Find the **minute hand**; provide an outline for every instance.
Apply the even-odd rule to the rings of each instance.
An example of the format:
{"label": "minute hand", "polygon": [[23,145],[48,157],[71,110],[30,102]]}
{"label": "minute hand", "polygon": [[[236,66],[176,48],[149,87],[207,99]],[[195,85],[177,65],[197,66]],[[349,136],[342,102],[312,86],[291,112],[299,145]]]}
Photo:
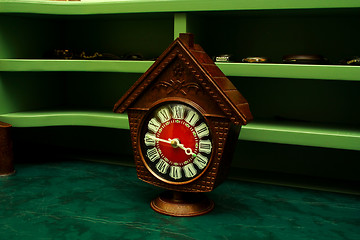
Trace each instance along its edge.
{"label": "minute hand", "polygon": [[161,139],[156,137],[148,136],[147,135],[148,138],[153,139],[160,142],[164,142],[169,144],[173,143],[169,140]]}

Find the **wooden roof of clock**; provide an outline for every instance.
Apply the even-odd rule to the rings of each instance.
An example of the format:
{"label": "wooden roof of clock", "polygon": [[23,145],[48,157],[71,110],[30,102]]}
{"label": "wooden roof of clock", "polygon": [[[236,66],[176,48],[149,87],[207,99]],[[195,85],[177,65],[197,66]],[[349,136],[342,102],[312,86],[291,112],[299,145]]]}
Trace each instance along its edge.
{"label": "wooden roof of clock", "polygon": [[[182,33],[159,57],[155,62],[133,85],[114,106],[114,112],[122,113],[126,111],[136,100],[152,81],[154,81],[161,71],[163,69],[170,63],[166,58],[169,54],[176,55],[173,50],[177,47],[180,47],[196,64],[202,74],[205,83],[213,87],[205,87],[224,114],[226,116],[236,125],[246,125],[252,118],[248,103],[246,100],[231,82],[214,63],[210,57],[209,57],[199,44],[194,44],[194,38],[193,34],[187,33]],[[156,69],[155,77],[148,77],[153,74]]]}

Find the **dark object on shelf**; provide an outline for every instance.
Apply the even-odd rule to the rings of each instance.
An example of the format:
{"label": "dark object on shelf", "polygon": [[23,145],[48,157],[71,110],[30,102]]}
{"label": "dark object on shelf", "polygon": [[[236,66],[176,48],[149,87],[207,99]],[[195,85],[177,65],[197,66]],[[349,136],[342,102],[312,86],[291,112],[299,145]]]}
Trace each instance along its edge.
{"label": "dark object on shelf", "polygon": [[67,59],[72,59],[74,58],[74,54],[73,51],[67,49],[63,50],[61,50],[55,49],[53,53],[53,57],[57,59],[64,59],[69,60]]}
{"label": "dark object on shelf", "polygon": [[193,35],[186,33],[179,36],[162,54],[155,62],[122,97],[114,106],[114,112],[121,113],[127,111],[138,178],[148,183],[173,191],[161,195],[150,203],[152,208],[159,213],[175,216],[195,216],[207,213],[214,207],[214,203],[203,195],[203,192],[209,192],[213,190],[224,181],[229,169],[241,127],[253,119],[247,101],[198,44],[194,44]]}
{"label": "dark object on shelf", "polygon": [[356,56],[346,59],[340,61],[340,64],[347,65],[360,65],[360,56]]}
{"label": "dark object on shelf", "polygon": [[109,53],[102,53],[96,52],[92,54],[89,54],[84,51],[78,53],[74,51],[66,49],[65,50],[61,50],[55,49],[53,53],[53,58],[59,59],[63,59],[70,60],[68,59],[88,60],[120,60],[121,58],[113,54]]}
{"label": "dark object on shelf", "polygon": [[92,55],[86,55],[86,54],[83,50],[80,55],[80,59],[97,60],[120,60],[121,58],[113,54],[109,53],[100,53],[96,52]]}
{"label": "dark object on shelf", "polygon": [[127,53],[123,59],[126,60],[135,60],[139,61],[140,60],[144,60],[144,58],[142,54],[138,53],[129,53],[128,55]]}
{"label": "dark object on shelf", "polygon": [[213,57],[213,61],[218,62],[233,62],[233,58],[231,54],[224,54],[220,55]]}
{"label": "dark object on shelf", "polygon": [[11,134],[11,130],[12,126],[9,124],[2,122],[0,122],[0,176],[7,176],[12,174],[15,173],[13,162],[13,152]]}
{"label": "dark object on shelf", "polygon": [[264,57],[246,57],[248,58],[244,58],[243,57],[242,62],[247,63],[265,63],[269,62],[268,58]]}
{"label": "dark object on shelf", "polygon": [[328,62],[328,60],[321,55],[313,54],[301,54],[297,55],[287,55],[283,56],[282,62],[288,64],[327,64]]}

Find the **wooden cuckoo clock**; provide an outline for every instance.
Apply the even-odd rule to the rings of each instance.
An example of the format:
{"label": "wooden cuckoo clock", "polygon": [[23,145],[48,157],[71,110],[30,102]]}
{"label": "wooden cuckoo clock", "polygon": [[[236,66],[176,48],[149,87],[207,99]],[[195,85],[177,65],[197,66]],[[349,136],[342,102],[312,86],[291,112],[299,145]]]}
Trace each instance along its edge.
{"label": "wooden cuckoo clock", "polygon": [[152,208],[156,211],[164,214],[176,216],[192,216],[204,214],[212,210],[214,204],[202,192],[210,192],[223,181],[229,168],[241,126],[248,123],[252,118],[247,101],[214,63],[198,44],[194,44],[193,34],[180,34],[180,37],[175,40],[114,106],[114,112],[121,113],[127,111],[128,115],[133,149],[138,177],[145,182],[170,190],[162,194],[151,202]]}

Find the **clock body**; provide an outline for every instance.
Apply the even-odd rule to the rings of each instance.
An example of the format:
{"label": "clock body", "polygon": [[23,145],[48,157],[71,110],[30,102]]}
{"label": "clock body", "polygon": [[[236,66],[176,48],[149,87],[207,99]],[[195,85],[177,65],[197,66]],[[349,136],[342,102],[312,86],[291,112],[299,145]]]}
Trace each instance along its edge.
{"label": "clock body", "polygon": [[114,112],[120,113],[127,112],[129,122],[132,146],[138,178],[153,185],[167,189],[182,192],[210,192],[224,180],[228,172],[241,127],[252,119],[247,101],[237,90],[231,82],[219,69],[201,47],[193,42],[193,36],[189,34],[181,34],[157,59],[154,63],[131,87],[114,106]]}
{"label": "clock body", "polygon": [[141,125],[140,135],[138,138],[141,157],[146,167],[155,177],[164,182],[171,184],[177,185],[190,183],[198,178],[206,171],[209,166],[213,150],[213,143],[211,131],[207,120],[196,107],[186,103],[177,101],[171,101],[156,105],[147,113]]}
{"label": "clock body", "polygon": [[[171,190],[186,192],[209,192],[225,180],[229,170],[233,154],[241,127],[232,123],[229,119],[222,117],[203,109],[199,104],[203,101],[196,102],[183,98],[173,98],[163,99],[154,103],[148,110],[143,110],[138,108],[128,109],[131,138],[138,178],[146,182],[156,186]],[[187,155],[184,149],[172,146],[170,141],[176,138],[184,148],[190,148],[193,155]],[[176,114],[176,110],[181,111]]]}

